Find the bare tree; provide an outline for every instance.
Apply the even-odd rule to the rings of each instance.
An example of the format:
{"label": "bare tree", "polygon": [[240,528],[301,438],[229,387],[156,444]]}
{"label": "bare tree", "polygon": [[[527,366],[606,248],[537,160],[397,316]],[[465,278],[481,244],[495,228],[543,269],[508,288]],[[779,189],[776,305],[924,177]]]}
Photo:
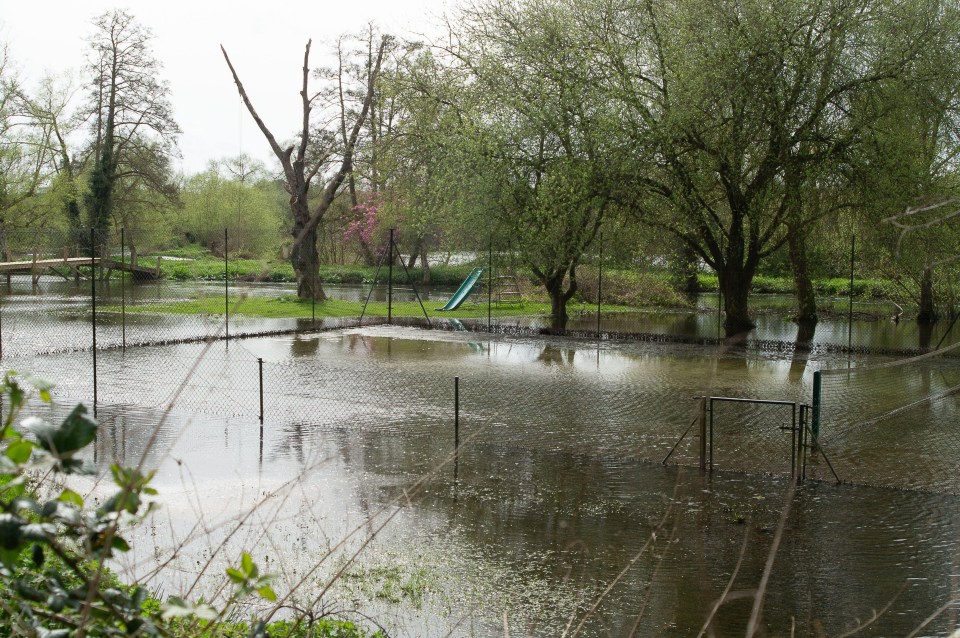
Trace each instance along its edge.
{"label": "bare tree", "polygon": [[121,181],[134,182],[144,189],[168,196],[175,191],[169,180],[169,159],[176,151],[176,139],[180,131],[174,117],[167,84],[159,78],[160,62],[153,56],[150,46],[151,32],[126,11],[113,9],[95,20],[96,32],[91,40],[92,56],[87,71],[92,75],[89,108],[93,116],[93,153],[96,163],[91,174],[87,204],[92,228],[107,229],[114,215],[115,196]]}
{"label": "bare tree", "polygon": [[[291,234],[294,238],[290,257],[297,281],[298,297],[324,300],[325,296],[318,274],[317,228],[352,169],[354,151],[374,99],[375,84],[389,39],[384,35],[380,40],[367,80],[362,106],[346,136],[339,140],[339,114],[327,123],[328,128],[312,126],[311,113],[319,101],[331,98],[325,91],[311,93],[309,86],[310,73],[309,58],[312,40],[307,42],[303,58],[301,95],[302,109],[302,121],[298,142],[282,149],[274,135],[259,116],[245,90],[225,49],[220,47],[245,105],[282,166],[293,219]],[[311,206],[309,191],[315,179],[325,180],[320,198]],[[333,170],[338,158],[340,164]]]}

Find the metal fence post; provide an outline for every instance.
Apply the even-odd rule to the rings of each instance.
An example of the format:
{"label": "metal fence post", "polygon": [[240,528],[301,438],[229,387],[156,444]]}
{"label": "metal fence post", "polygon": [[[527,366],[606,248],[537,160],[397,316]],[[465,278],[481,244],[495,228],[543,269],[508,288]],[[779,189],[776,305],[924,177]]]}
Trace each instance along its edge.
{"label": "metal fence post", "polygon": [[454,406],[455,446],[455,450],[459,450],[460,445],[459,440],[459,377],[457,376],[454,380]]}
{"label": "metal fence post", "polygon": [[224,227],[224,266],[225,288],[225,337],[228,342],[229,340],[229,283],[228,260],[228,229]]}
{"label": "metal fence post", "polygon": [[492,236],[489,240],[488,249],[488,294],[487,331],[488,333],[492,332],[492,274],[493,270],[492,253]]}
{"label": "metal fence post", "polygon": [[388,264],[388,315],[387,322],[388,324],[392,323],[392,308],[393,280],[392,275],[393,271],[394,245],[394,229],[392,227],[389,231]]}
{"label": "metal fence post", "polygon": [[816,440],[819,440],[820,432],[821,413],[822,377],[822,372],[818,370],[814,372],[813,381],[812,411],[811,418],[811,430]]}
{"label": "metal fence post", "polygon": [[125,228],[121,228],[121,265],[120,269],[121,287],[121,313],[122,335],[122,350],[125,350],[126,343],[125,308],[125,273],[124,269],[125,255]]}
{"label": "metal fence post", "polygon": [[90,231],[91,259],[90,263],[91,267],[91,297],[92,319],[92,338],[93,390],[93,412],[95,418],[97,414],[97,404],[98,400],[97,391],[97,318],[96,295],[96,232],[95,228],[91,227]]}
{"label": "metal fence post", "polygon": [[852,320],[853,306],[854,284],[855,247],[855,234],[851,238],[850,271],[849,294],[848,329],[848,351],[852,350]]}
{"label": "metal fence post", "polygon": [[601,306],[602,284],[603,249],[603,235],[601,231],[599,238],[599,255],[598,276],[597,287],[598,285],[597,298],[597,339],[601,339]]}
{"label": "metal fence post", "polygon": [[263,372],[263,359],[258,357],[259,379],[259,421],[262,427],[264,423],[264,395]]}
{"label": "metal fence post", "polygon": [[454,379],[454,440],[455,445],[454,456],[454,480],[456,481],[458,477],[459,449],[460,445],[459,432],[459,378],[457,375]]}
{"label": "metal fence post", "polygon": [[707,460],[707,397],[703,396],[700,400],[699,413],[700,447],[700,469],[701,473],[705,473]]}

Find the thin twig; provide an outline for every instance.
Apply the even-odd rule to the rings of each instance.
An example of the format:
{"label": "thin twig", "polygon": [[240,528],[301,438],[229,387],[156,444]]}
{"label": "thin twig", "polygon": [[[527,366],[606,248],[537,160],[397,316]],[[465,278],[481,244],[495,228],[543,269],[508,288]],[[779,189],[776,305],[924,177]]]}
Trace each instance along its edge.
{"label": "thin twig", "polygon": [[796,483],[791,480],[778,526],[774,535],[761,580],[758,586],[750,618],[747,627],[746,638],[753,638],[758,628],[763,607],[766,590],[791,509],[796,489]]}

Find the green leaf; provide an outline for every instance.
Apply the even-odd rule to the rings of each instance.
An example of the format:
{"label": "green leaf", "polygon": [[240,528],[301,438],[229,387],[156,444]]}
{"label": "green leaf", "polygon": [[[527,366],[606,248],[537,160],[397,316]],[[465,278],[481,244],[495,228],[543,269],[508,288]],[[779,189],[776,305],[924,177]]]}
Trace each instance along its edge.
{"label": "green leaf", "polygon": [[265,599],[273,602],[277,600],[277,596],[273,589],[269,585],[265,585],[260,587],[256,590],[259,595]]}
{"label": "green leaf", "polygon": [[76,406],[58,428],[46,422],[33,419],[29,420],[31,430],[38,439],[40,445],[58,459],[68,459],[77,451],[88,445],[95,439],[97,426],[95,421],[88,416],[86,407],[81,404]]}
{"label": "green leaf", "polygon": [[59,496],[58,500],[63,502],[72,504],[82,508],[84,504],[82,497],[77,493],[69,489],[64,489]]}
{"label": "green leaf", "polygon": [[246,575],[242,572],[234,568],[229,567],[226,569],[226,573],[231,580],[236,584],[240,584],[244,583],[247,579]]}
{"label": "green leaf", "polygon": [[241,566],[243,573],[249,577],[254,577],[256,568],[253,562],[252,558],[249,553],[243,552],[241,559]]}
{"label": "green leaf", "polygon": [[115,536],[112,541],[112,547],[116,550],[122,552],[127,552],[131,549],[129,544],[122,538],[118,536]]}
{"label": "green leaf", "polygon": [[10,443],[4,453],[10,460],[19,465],[26,463],[31,457],[34,445],[31,441],[20,439]]}

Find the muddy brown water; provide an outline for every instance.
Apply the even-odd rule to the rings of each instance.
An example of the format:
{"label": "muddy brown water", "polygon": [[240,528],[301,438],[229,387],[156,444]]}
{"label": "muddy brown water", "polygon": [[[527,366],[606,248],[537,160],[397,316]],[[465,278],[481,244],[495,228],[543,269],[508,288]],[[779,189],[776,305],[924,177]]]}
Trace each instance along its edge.
{"label": "muddy brown water", "polygon": [[[360,610],[381,620],[394,635],[505,635],[563,635],[697,636],[728,584],[732,593],[715,615],[712,630],[718,636],[742,635],[782,514],[788,512],[765,596],[762,624],[767,635],[840,635],[882,613],[856,635],[906,636],[942,609],[917,635],[948,635],[957,627],[956,604],[960,591],[960,516],[956,394],[867,423],[922,395],[938,395],[960,383],[956,358],[848,375],[826,386],[823,446],[846,483],[834,485],[822,456],[811,461],[811,479],[789,500],[790,443],[778,409],[757,406],[717,414],[715,472],[700,475],[692,438],[683,441],[668,466],[659,463],[691,422],[700,394],[809,402],[813,369],[886,364],[894,357],[795,353],[754,349],[443,333],[385,326],[306,335],[98,352],[101,435],[95,450],[99,467],[113,461],[157,467],[160,510],[130,532],[135,549],[117,567],[170,593],[213,594],[224,566],[246,548],[265,570],[278,574],[278,591],[297,585],[299,603],[309,604],[366,538],[375,536],[323,599],[338,611]],[[56,379],[61,405],[91,397],[90,351],[4,359],[5,364]],[[453,377],[459,377],[461,453],[453,460]],[[264,366],[264,426],[259,427],[259,358]],[[83,485],[97,497],[108,489],[102,481]]]}

